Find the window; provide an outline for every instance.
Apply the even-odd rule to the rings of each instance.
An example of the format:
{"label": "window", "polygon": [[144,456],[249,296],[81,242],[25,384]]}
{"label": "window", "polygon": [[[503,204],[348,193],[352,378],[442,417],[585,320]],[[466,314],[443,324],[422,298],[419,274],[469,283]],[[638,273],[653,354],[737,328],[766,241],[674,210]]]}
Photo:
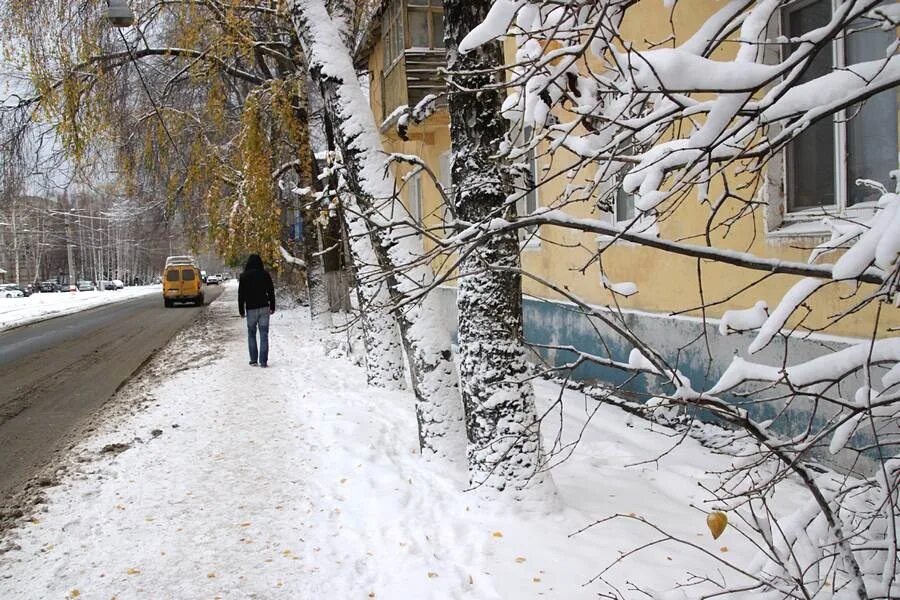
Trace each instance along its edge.
{"label": "window", "polygon": [[[880,93],[861,104],[836,115],[833,119],[823,119],[811,125],[787,147],[785,155],[787,207],[788,213],[827,208],[842,209],[877,199],[877,191],[855,185],[856,179],[865,178],[884,182],[890,171],[896,169],[898,161],[897,108],[897,89]],[[896,38],[895,32],[869,26],[872,22],[865,18],[854,22],[847,35],[836,40],[820,50],[801,79],[801,83],[829,73],[832,69],[885,57],[885,51]],[[832,0],[798,0],[782,9],[781,20],[782,34],[793,39],[828,23],[832,14]]]}
{"label": "window", "polygon": [[[440,183],[443,187],[448,200],[452,201],[453,197],[452,188],[452,173],[451,154],[449,151],[441,154],[439,158],[440,178]],[[444,235],[451,235],[455,232],[449,224],[453,221],[453,216],[447,205],[446,201],[442,200],[441,205],[441,220],[444,225]]]}
{"label": "window", "polygon": [[[635,219],[636,213],[634,203],[634,195],[625,192],[623,188],[624,179],[627,174],[633,167],[631,163],[626,163],[621,167],[613,180],[615,187],[614,204],[613,210],[616,223],[629,222]],[[638,153],[638,149],[633,142],[630,138],[618,146],[617,153],[634,155]]]}
{"label": "window", "polygon": [[406,48],[427,49],[441,49],[445,47],[443,37],[444,33],[442,0],[407,0],[405,4],[400,0],[393,0],[387,4],[383,18],[382,34],[383,38],[385,71],[389,70],[392,65],[403,55]]}
{"label": "window", "polygon": [[410,216],[414,223],[421,227],[424,221],[423,216],[423,201],[422,178],[422,171],[420,169],[408,179],[407,185],[408,189],[409,212]]}
{"label": "window", "polygon": [[182,281],[193,281],[195,278],[195,273],[193,269],[182,269]]}
{"label": "window", "polygon": [[416,48],[444,48],[443,31],[443,11],[442,0],[407,0],[409,38],[407,47]]}
{"label": "window", "polygon": [[402,2],[395,0],[387,4],[383,18],[383,29],[384,67],[386,72],[391,66],[403,53],[404,46],[403,9]]}
{"label": "window", "polygon": [[[516,211],[519,216],[526,216],[536,211],[539,205],[538,188],[538,164],[535,149],[531,147],[522,159],[528,171],[528,176],[520,178],[516,185],[518,194],[524,192],[516,203]],[[530,245],[539,245],[539,240],[536,236],[538,225],[518,229],[520,235],[520,239]],[[530,125],[523,128],[519,144],[530,143],[534,131]]]}
{"label": "window", "polygon": [[176,269],[171,269],[166,272],[166,280],[170,282],[175,282],[179,281],[179,271]]}

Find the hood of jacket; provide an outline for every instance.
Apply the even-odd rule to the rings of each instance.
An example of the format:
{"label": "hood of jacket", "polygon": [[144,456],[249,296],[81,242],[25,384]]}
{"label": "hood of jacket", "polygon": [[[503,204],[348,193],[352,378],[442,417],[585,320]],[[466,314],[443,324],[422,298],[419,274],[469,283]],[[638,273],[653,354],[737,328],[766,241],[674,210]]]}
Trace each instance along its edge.
{"label": "hood of jacket", "polygon": [[245,267],[244,271],[259,270],[263,270],[263,263],[260,256],[257,254],[251,254],[248,258]]}

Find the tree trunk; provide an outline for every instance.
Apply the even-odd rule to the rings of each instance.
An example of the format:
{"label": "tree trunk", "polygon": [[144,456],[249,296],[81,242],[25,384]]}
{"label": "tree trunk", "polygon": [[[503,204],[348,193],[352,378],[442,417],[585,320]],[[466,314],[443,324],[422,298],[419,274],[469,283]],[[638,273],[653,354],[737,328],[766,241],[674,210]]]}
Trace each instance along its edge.
{"label": "tree trunk", "polygon": [[416,264],[423,253],[421,243],[408,226],[392,225],[390,233],[379,227],[369,227],[369,222],[389,223],[393,214],[404,214],[394,191],[394,183],[373,114],[356,76],[350,55],[322,0],[294,0],[289,3],[294,24],[310,63],[311,75],[319,82],[324,95],[327,118],[333,119],[337,141],[346,169],[345,178],[359,210],[349,209],[346,213],[354,238],[367,227],[383,278],[387,281],[409,363],[416,400],[420,445],[423,452],[453,459],[462,454],[464,429],[458,379],[450,347],[450,335],[432,294],[414,303],[403,303],[435,281],[430,266]]}
{"label": "tree trunk", "polygon": [[[309,198],[302,198],[301,216],[303,229],[302,236],[303,259],[306,264],[306,274],[310,316],[313,331],[320,336],[328,335],[333,325],[329,308],[323,261],[321,254],[315,208],[309,204]],[[299,157],[297,173],[301,185],[312,190],[316,185],[314,154],[310,145],[308,124],[309,116],[309,100],[306,81],[304,77],[297,85],[294,110],[298,121],[297,157]]]}
{"label": "tree trunk", "polygon": [[362,219],[348,219],[351,256],[355,271],[366,357],[367,380],[370,385],[387,389],[400,390],[406,389],[406,384],[401,335],[396,321],[391,313],[391,297],[381,278],[381,270],[377,261],[370,237]]}
{"label": "tree trunk", "polygon": [[310,317],[313,330],[320,336],[327,335],[331,330],[333,326],[325,277],[323,262],[320,250],[318,226],[315,219],[315,213],[312,207],[303,207],[301,211],[303,226],[303,237],[302,244],[304,261],[306,265],[306,272]]}
{"label": "tree trunk", "polygon": [[349,300],[346,273],[346,264],[343,241],[343,228],[341,211],[337,210],[331,217],[326,225],[321,229],[322,243],[324,248],[323,255],[323,260],[329,305],[331,312],[350,312]]}
{"label": "tree trunk", "polygon": [[[347,222],[350,254],[356,282],[357,296],[362,324],[363,341],[366,352],[366,365],[367,381],[369,385],[392,390],[406,390],[406,383],[402,342],[399,329],[390,309],[390,297],[383,285],[378,285],[377,276],[380,271],[368,232],[360,218]],[[324,125],[327,147],[333,153],[336,149],[336,141],[331,121],[325,118]],[[337,190],[338,178],[332,174],[329,184],[332,190]]]}
{"label": "tree trunk", "polygon": [[[521,278],[515,271],[520,267],[519,242],[515,231],[489,237],[476,248],[465,248],[458,293],[460,372],[468,441],[467,453],[471,484],[510,491],[518,497],[526,486],[554,490],[549,474],[541,472],[543,461],[538,419],[522,339]],[[453,201],[460,220],[477,223],[493,217],[515,218],[515,205],[506,203],[513,190],[508,170],[495,156],[508,128],[500,113],[503,97],[497,86],[503,60],[500,43],[487,44],[465,55],[456,50],[465,35],[484,20],[492,3],[488,0],[444,0],[445,23],[450,73],[454,73],[449,103],[451,125]]]}

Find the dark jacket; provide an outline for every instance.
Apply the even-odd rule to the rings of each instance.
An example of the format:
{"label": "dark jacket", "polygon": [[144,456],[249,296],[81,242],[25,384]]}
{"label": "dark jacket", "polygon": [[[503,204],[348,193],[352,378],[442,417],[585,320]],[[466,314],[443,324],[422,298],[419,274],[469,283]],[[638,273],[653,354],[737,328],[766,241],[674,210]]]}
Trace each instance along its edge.
{"label": "dark jacket", "polygon": [[244,316],[245,310],[262,308],[268,306],[271,312],[275,310],[275,298],[273,282],[269,274],[264,270],[262,261],[259,255],[253,254],[248,258],[245,268],[239,279],[238,302],[240,315]]}

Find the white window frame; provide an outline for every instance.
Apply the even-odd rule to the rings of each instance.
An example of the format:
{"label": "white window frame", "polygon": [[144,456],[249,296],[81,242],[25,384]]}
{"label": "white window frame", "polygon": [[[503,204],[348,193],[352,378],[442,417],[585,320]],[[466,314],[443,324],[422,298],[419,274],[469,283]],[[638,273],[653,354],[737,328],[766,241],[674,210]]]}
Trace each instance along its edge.
{"label": "white window frame", "polygon": [[[534,185],[532,189],[521,195],[516,201],[516,212],[519,217],[534,213],[541,205],[539,176],[540,172],[536,148],[531,148],[524,157]],[[534,250],[541,248],[541,240],[539,235],[540,225],[517,229],[522,250]],[[534,131],[529,125],[518,131],[519,144],[530,142]]]}
{"label": "white window frame", "polygon": [[[412,221],[420,228],[424,228],[423,192],[422,185],[422,168],[417,168],[409,177],[407,181],[408,197],[408,211]],[[419,231],[418,237],[422,238],[422,233]]]}
{"label": "white window frame", "polygon": [[[634,204],[634,194],[626,194],[623,189],[624,177],[631,168],[631,165],[625,164],[616,174],[613,180],[615,187],[613,198],[611,218],[612,222],[619,226],[626,226],[641,216]],[[631,200],[631,210],[632,216],[624,219],[619,219],[620,200],[627,195]],[[635,154],[632,150],[630,154]],[[629,147],[634,148],[633,144]]]}
{"label": "white window frame", "polygon": [[[833,126],[835,179],[833,183],[836,203],[795,210],[789,208],[790,193],[788,155],[789,149],[785,147],[777,161],[771,161],[763,190],[769,197],[769,209],[767,213],[767,234],[773,237],[807,235],[820,236],[830,232],[826,225],[817,223],[825,217],[839,215],[854,218],[864,218],[874,213],[875,202],[863,202],[848,206],[848,169],[846,152],[848,140],[847,131],[847,111],[843,110],[832,116]],[[839,69],[846,66],[845,45],[844,37],[840,36],[832,41],[832,69]],[[779,10],[776,26],[778,33],[784,35],[785,11],[792,8],[797,9],[826,0],[795,0]],[[836,7],[837,0],[830,0],[832,14]],[[772,201],[778,202],[778,208],[773,210]]]}
{"label": "white window frame", "polygon": [[[439,180],[445,191],[448,200],[452,199],[453,195],[452,190],[452,175],[451,152],[448,150],[439,155]],[[441,204],[440,217],[444,234],[445,237],[454,234],[453,228],[447,226],[448,220],[452,220],[452,215],[449,210],[447,203],[442,196],[440,199]]]}
{"label": "white window frame", "polygon": [[[622,187],[625,174],[633,167],[627,163],[611,178],[610,183],[614,187],[611,191],[612,197],[611,210],[603,212],[608,222],[622,229],[627,228],[630,233],[640,233],[658,236],[659,231],[656,211],[640,212],[634,204],[634,194],[626,194],[631,200],[631,210],[632,216],[624,219],[619,219],[619,212],[620,202],[624,194]],[[599,234],[596,239],[598,246],[605,246],[611,242],[628,246],[635,244],[626,240],[603,234]],[[632,144],[627,145],[630,154],[638,154],[638,149]]]}

